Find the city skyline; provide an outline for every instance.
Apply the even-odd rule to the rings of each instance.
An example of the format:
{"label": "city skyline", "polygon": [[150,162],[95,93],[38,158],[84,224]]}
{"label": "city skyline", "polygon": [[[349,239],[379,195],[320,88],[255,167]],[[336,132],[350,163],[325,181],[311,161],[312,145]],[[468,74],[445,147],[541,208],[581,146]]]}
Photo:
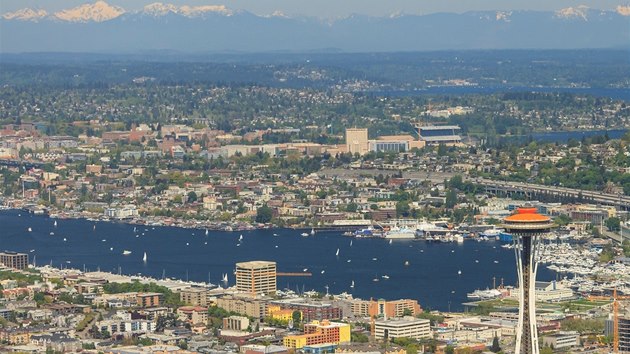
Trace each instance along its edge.
{"label": "city skyline", "polygon": [[[276,13],[280,13],[290,16],[305,16],[327,18],[336,18],[345,17],[356,14],[381,17],[399,14],[421,15],[442,12],[462,13],[472,11],[515,11],[519,10],[542,11],[554,11],[569,7],[585,6],[596,9],[609,10],[628,5],[617,0],[593,1],[582,1],[578,2],[566,0],[552,2],[540,1],[516,1],[504,2],[492,0],[477,1],[473,3],[464,1],[456,1],[442,2],[401,0],[387,1],[369,0],[365,1],[357,0],[349,0],[342,3],[330,0],[317,1],[317,3],[303,0],[299,1],[279,0],[260,2],[249,0],[233,0],[219,1],[197,0],[175,0],[162,2],[179,6],[222,5],[234,10],[244,10],[259,15],[268,15]],[[75,7],[88,3],[94,3],[94,1],[76,0],[68,0],[56,2],[51,2],[40,0],[6,0],[0,7],[0,12],[4,13],[18,10],[24,8],[36,8],[52,12]],[[108,4],[121,7],[128,11],[137,11],[150,4],[156,2],[152,0],[107,0]]]}

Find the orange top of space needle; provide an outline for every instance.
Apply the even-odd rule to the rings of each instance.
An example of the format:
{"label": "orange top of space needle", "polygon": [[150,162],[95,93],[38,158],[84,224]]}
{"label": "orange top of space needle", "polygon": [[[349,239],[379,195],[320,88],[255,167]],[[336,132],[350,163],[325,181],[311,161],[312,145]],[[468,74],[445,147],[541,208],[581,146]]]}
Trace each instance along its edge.
{"label": "orange top of space needle", "polygon": [[551,218],[538,213],[536,207],[523,207],[518,209],[515,213],[505,218],[502,226],[507,229],[531,229],[529,230],[538,229],[548,229],[552,227]]}

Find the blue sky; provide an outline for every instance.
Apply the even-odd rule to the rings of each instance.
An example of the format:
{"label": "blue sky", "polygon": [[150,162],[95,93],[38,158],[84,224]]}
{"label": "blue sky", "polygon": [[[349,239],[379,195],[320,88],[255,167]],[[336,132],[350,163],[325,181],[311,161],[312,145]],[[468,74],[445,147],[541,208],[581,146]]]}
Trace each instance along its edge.
{"label": "blue sky", "polygon": [[[280,11],[288,15],[302,15],[333,18],[346,16],[354,13],[375,16],[385,16],[398,13],[415,14],[423,14],[439,12],[461,12],[483,10],[536,10],[549,11],[572,6],[585,5],[593,8],[610,10],[625,2],[618,0],[586,0],[582,1],[562,0],[419,0],[170,0],[104,0],[110,4],[120,6],[128,10],[138,10],[147,4],[159,1],[165,3],[172,3],[178,5],[224,5],[232,9],[243,9],[261,15],[270,14],[276,11]],[[12,11],[26,7],[39,8],[49,11],[56,11],[95,1],[79,0],[0,0],[0,13]]]}

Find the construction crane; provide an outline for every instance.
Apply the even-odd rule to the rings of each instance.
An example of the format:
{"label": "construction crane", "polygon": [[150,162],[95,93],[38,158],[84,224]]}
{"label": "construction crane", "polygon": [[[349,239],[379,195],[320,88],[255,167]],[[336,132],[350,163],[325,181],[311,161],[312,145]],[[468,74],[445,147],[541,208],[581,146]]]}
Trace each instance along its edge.
{"label": "construction crane", "polygon": [[600,300],[612,300],[613,310],[613,353],[619,353],[619,307],[618,300],[630,300],[630,296],[626,295],[617,295],[617,290],[618,289],[614,288],[612,296],[599,296],[589,295],[588,298],[589,301]]}

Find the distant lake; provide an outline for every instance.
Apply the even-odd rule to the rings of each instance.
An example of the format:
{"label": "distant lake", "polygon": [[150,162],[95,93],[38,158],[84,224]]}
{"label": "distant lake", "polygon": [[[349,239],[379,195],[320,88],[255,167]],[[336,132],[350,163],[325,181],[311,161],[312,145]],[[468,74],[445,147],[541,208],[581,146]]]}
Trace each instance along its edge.
{"label": "distant lake", "polygon": [[[219,283],[224,272],[228,274],[230,285],[234,285],[233,271],[237,262],[255,260],[276,260],[279,272],[312,272],[312,277],[278,277],[278,288],[325,291],[327,285],[331,293],[347,292],[364,299],[375,298],[395,299],[404,298],[417,299],[423,307],[442,310],[462,310],[468,292],[492,286],[492,278],[496,277],[497,286],[504,279],[506,285],[514,285],[516,280],[514,250],[501,248],[498,241],[475,242],[469,239],[463,243],[428,243],[421,241],[401,240],[390,243],[382,239],[352,239],[337,233],[318,233],[314,236],[302,237],[297,229],[242,231],[243,241],[238,243],[240,232],[211,232],[205,237],[205,231],[170,227],[154,227],[136,226],[113,222],[93,222],[82,219],[57,220],[58,226],[54,226],[54,219],[21,211],[12,210],[0,212],[0,249],[29,253],[30,258],[35,257],[39,265],[52,263],[56,267],[68,267],[115,272],[120,268],[123,274],[141,274],[160,278],[164,272],[167,277]],[[548,281],[555,278],[554,272],[540,266],[538,279]],[[148,262],[142,263],[143,252],[147,252]],[[123,256],[123,250],[131,251],[131,255]],[[354,280],[355,288],[349,288]]]}
{"label": "distant lake", "polygon": [[436,86],[421,90],[389,91],[379,91],[371,92],[368,94],[388,96],[408,96],[431,95],[444,95],[455,94],[459,95],[468,94],[491,94],[507,92],[535,92],[550,93],[554,92],[578,94],[583,95],[591,95],[597,97],[604,97],[621,100],[630,101],[630,88],[567,88],[545,87],[519,87],[497,86]]}
{"label": "distant lake", "polygon": [[628,129],[616,129],[614,130],[605,130],[583,131],[562,131],[552,132],[532,133],[531,136],[534,140],[544,142],[552,142],[565,143],[569,141],[567,140],[574,139],[579,141],[583,138],[588,138],[598,136],[603,136],[607,134],[610,139],[618,139],[624,136]]}

